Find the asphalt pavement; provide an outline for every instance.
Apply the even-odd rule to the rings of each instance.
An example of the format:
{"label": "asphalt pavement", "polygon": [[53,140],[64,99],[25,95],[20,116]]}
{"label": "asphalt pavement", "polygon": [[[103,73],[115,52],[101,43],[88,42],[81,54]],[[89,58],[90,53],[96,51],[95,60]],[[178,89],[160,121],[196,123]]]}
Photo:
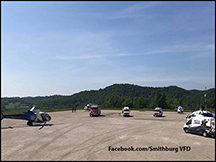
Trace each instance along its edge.
{"label": "asphalt pavement", "polygon": [[28,126],[26,120],[10,119],[3,119],[1,122],[1,160],[4,161],[89,161],[161,161],[215,161],[215,138],[210,138],[199,135],[187,133],[183,132],[183,126],[186,121],[186,117],[188,113],[179,114],[176,112],[164,112],[162,117],[153,117],[153,111],[131,111],[131,117],[123,117],[120,110],[103,110],[102,107],[100,116],[96,117],[90,117],[87,111],[83,110],[78,110],[73,113],[69,111],[50,112],[52,120],[45,125],[36,123],[32,126]]}

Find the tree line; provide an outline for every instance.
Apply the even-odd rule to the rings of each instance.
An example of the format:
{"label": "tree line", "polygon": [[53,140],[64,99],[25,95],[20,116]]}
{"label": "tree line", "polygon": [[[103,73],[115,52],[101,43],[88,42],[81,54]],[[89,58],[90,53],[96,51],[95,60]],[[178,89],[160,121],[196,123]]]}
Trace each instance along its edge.
{"label": "tree line", "polygon": [[[68,96],[63,96],[59,95],[39,97],[7,97],[1,98],[1,111],[10,111],[25,110],[31,108],[34,104],[39,108],[44,110],[65,109],[78,108],[76,109],[83,108],[87,103],[98,104],[102,107],[109,108],[121,108],[125,106],[128,106],[133,109],[152,109],[156,107],[161,107],[164,109],[173,109],[177,106],[181,105],[185,109],[198,109],[201,107],[205,108],[205,103],[208,108],[215,109],[215,89],[210,89],[206,91],[194,90],[186,90],[176,86],[162,87],[144,87],[136,85],[130,84],[114,84],[103,89],[86,91],[82,91],[78,93]],[[205,102],[204,94],[208,94]]]}

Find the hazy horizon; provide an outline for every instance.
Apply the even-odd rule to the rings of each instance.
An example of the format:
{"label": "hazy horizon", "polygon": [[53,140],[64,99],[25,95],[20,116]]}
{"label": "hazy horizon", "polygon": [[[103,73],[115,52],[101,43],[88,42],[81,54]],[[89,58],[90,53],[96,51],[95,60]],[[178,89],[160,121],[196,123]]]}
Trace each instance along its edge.
{"label": "hazy horizon", "polygon": [[[130,83],[115,83],[111,85],[109,85],[107,86],[102,88],[96,89],[82,90],[78,92],[71,94],[65,94],[67,95],[61,94],[55,94],[38,96],[40,95],[32,96],[11,96],[7,97],[9,96],[1,97],[2,98],[8,98],[12,97],[10,98],[17,97],[23,98],[28,97],[41,97],[56,96],[54,95],[59,96],[70,96],[81,92],[95,90],[93,91],[97,91],[101,89],[104,89],[111,86],[115,84],[128,84]],[[131,85],[143,87],[159,88],[164,88],[172,86],[177,86],[175,87],[181,88],[188,91],[195,90],[196,90],[198,89],[192,89],[188,90],[178,86],[174,85],[167,86],[163,87],[158,87],[146,86],[142,86],[134,84],[130,84]],[[203,92],[207,91],[211,89],[216,89],[214,88],[210,88],[208,89],[204,87],[204,89],[202,90],[198,90],[199,91],[203,91]]]}

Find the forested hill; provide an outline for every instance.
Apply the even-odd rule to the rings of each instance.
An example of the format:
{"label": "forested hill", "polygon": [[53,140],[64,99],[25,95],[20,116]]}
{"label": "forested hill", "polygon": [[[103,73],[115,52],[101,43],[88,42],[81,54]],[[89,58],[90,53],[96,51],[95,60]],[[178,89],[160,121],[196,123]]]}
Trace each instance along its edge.
{"label": "forested hill", "polygon": [[103,89],[96,90],[82,91],[78,93],[68,96],[63,96],[59,95],[40,97],[7,97],[1,98],[1,109],[4,111],[12,111],[22,109],[26,109],[32,107],[32,105],[36,105],[39,109],[65,109],[73,107],[79,108],[83,108],[87,103],[99,104],[103,107],[122,107],[127,105],[132,108],[153,108],[156,106],[160,106],[166,108],[173,109],[177,105],[181,105],[185,108],[194,108],[205,107],[205,101],[204,96],[205,92],[207,95],[206,99],[207,103],[207,107],[215,108],[215,88],[210,89],[205,91],[195,90],[187,90],[180,88],[176,86],[160,87],[144,87],[136,85],[130,84],[114,84]]}

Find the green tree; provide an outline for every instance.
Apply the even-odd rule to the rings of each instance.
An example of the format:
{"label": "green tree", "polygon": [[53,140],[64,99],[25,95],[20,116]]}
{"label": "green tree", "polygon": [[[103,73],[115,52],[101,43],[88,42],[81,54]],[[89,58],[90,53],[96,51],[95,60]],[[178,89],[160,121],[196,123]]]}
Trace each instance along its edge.
{"label": "green tree", "polygon": [[111,107],[121,107],[121,99],[122,101],[121,97],[117,96],[118,95],[114,95],[109,99],[108,106]]}
{"label": "green tree", "polygon": [[153,102],[152,102],[150,107],[152,108],[159,107],[160,107],[159,102],[160,99],[162,95],[161,94],[159,91],[156,91],[156,92]]}
{"label": "green tree", "polygon": [[137,108],[147,108],[148,107],[150,102],[149,99],[145,98],[141,96],[139,96],[136,101]]}
{"label": "green tree", "polygon": [[166,101],[166,97],[165,93],[162,94],[158,91],[157,91],[154,99],[151,105],[151,108],[160,107],[164,108],[168,108]]}
{"label": "green tree", "polygon": [[6,107],[1,105],[1,111],[3,112],[7,111],[7,108]]}
{"label": "green tree", "polygon": [[211,108],[215,108],[215,98],[213,98],[209,100],[207,104],[207,107]]}
{"label": "green tree", "polygon": [[158,100],[158,106],[164,108],[166,108],[167,107],[166,102],[166,96],[163,92],[162,96],[161,94],[160,97]]}
{"label": "green tree", "polygon": [[123,103],[122,102],[122,107],[129,106],[127,107],[133,108],[133,99],[132,101],[131,97],[126,97]]}

